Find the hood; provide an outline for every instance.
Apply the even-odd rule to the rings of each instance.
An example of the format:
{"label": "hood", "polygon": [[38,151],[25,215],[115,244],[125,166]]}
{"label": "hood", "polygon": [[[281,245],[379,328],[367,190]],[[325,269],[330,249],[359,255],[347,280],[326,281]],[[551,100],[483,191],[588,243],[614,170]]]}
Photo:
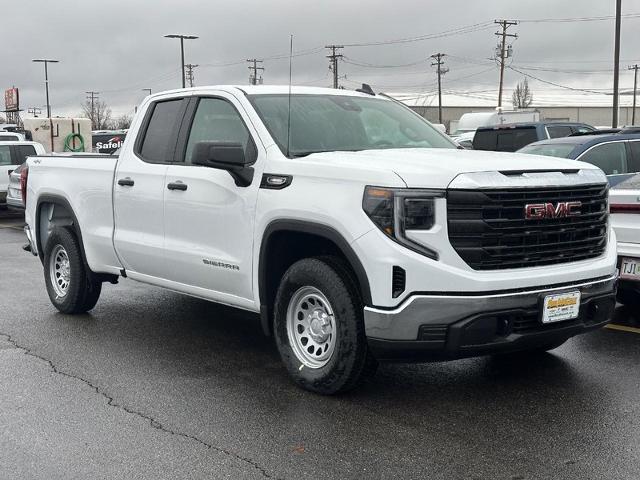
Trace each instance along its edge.
{"label": "hood", "polygon": [[408,187],[417,188],[445,188],[461,173],[507,171],[547,171],[573,169],[596,169],[593,165],[577,161],[551,157],[514,153],[465,150],[457,149],[419,148],[421,149],[386,149],[351,152],[342,151],[311,154],[305,158],[327,166],[348,167],[371,170],[381,170],[392,171],[402,178]]}

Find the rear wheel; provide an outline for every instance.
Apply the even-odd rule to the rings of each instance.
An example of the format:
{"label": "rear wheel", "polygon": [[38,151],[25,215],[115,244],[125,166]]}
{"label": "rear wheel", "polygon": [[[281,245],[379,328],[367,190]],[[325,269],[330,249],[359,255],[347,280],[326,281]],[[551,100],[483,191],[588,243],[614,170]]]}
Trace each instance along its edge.
{"label": "rear wheel", "polygon": [[323,257],[300,260],[290,267],[282,278],[275,300],[274,330],[277,344],[282,359],[293,380],[303,388],[320,394],[334,394],[350,390],[375,371],[375,361],[369,354],[364,328],[362,303],[356,286],[347,268],[337,257]]}
{"label": "rear wheel", "polygon": [[84,313],[92,309],[98,301],[101,291],[101,282],[97,281],[94,274],[87,269],[83,261],[79,243],[74,233],[66,228],[56,228],[51,234],[47,242],[44,253],[44,273],[47,292],[52,303],[60,312],[69,314]]}

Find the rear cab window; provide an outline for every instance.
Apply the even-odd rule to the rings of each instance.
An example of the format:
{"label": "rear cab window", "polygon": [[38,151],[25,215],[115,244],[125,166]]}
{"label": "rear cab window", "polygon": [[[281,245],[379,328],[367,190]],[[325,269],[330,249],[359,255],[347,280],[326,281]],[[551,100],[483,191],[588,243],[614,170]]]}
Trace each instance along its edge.
{"label": "rear cab window", "polygon": [[499,128],[491,130],[479,130],[474,137],[473,144],[474,149],[479,150],[486,150],[497,151],[514,152],[529,144],[539,140],[535,125],[530,127],[508,128]]}
{"label": "rear cab window", "polygon": [[171,99],[159,101],[150,106],[145,121],[145,127],[141,131],[136,144],[136,153],[145,161],[151,163],[165,163],[173,161],[178,133],[178,130],[181,124],[185,109],[186,100],[182,98]]}
{"label": "rear cab window", "polygon": [[559,138],[566,137],[574,133],[572,127],[567,125],[551,125],[547,127],[547,131],[549,138]]}

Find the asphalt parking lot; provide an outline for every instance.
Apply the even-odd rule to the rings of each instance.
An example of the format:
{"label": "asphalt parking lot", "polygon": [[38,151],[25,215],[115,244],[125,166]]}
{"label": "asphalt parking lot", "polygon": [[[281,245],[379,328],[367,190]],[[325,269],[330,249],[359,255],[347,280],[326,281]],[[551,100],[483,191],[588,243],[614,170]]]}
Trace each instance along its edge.
{"label": "asphalt parking lot", "polygon": [[616,325],[572,339],[553,353],[527,358],[483,358],[421,365],[383,364],[371,382],[353,393],[338,397],[319,397],[292,386],[270,340],[263,337],[256,317],[124,279],[117,286],[105,285],[101,299],[90,315],[72,317],[56,313],[45,292],[40,261],[20,249],[25,242],[19,217],[3,215],[0,228],[0,478],[58,479],[81,478],[304,478],[589,479],[640,479],[640,344],[640,313],[619,306],[614,319]]}

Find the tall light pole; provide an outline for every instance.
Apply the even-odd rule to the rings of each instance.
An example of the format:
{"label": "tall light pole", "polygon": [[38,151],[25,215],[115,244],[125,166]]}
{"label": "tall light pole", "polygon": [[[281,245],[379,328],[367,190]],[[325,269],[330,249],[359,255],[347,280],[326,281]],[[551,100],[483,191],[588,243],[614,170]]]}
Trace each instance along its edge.
{"label": "tall light pole", "polygon": [[59,63],[59,60],[47,59],[33,59],[32,62],[39,63],[44,63],[45,79],[46,98],[47,118],[51,118],[51,110],[49,96],[49,92],[48,69],[48,63]]}
{"label": "tall light pole", "polygon": [[151,95],[152,93],[152,89],[150,88],[143,88],[140,90],[148,92],[148,95]]}
{"label": "tall light pole", "polygon": [[184,52],[184,40],[192,40],[200,38],[192,35],[174,34],[164,35],[165,38],[180,38],[181,55],[181,59],[182,81],[182,88],[186,87],[185,67]]}

